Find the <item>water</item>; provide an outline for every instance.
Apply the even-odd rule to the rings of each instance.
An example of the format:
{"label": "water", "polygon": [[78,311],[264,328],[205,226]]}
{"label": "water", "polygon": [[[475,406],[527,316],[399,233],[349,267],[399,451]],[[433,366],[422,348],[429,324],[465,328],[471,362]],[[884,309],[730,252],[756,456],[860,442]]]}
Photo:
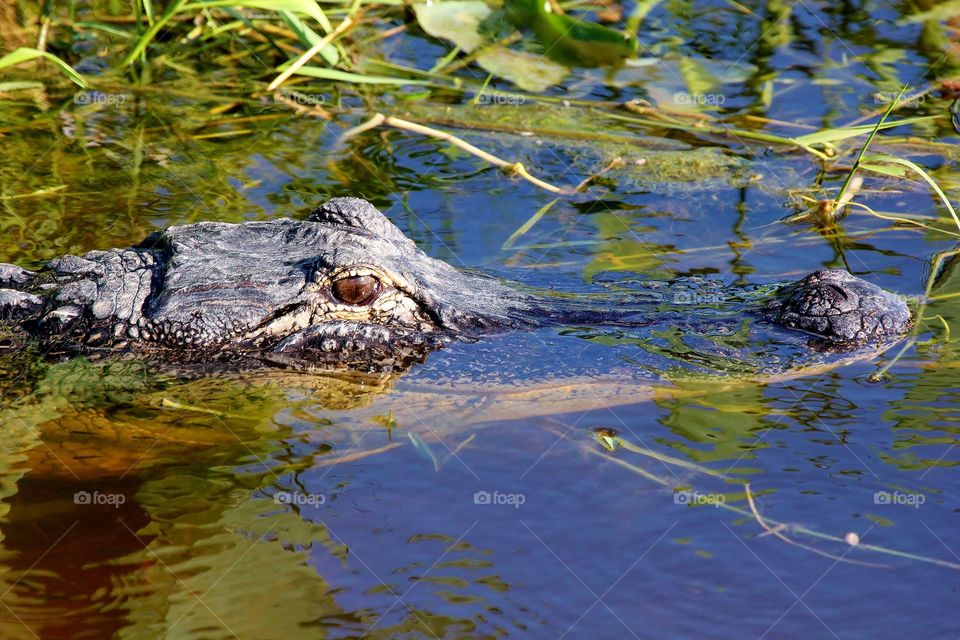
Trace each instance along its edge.
{"label": "water", "polygon": [[[25,357],[5,364],[5,446],[0,457],[0,626],[4,638],[350,638],[947,637],[959,631],[948,612],[960,589],[957,503],[958,362],[956,342],[957,298],[943,297],[926,307],[917,345],[844,363],[810,356],[801,370],[773,368],[761,375],[712,360],[688,368],[667,325],[656,336],[565,326],[453,346],[395,379],[268,374],[177,380],[133,363],[100,367],[78,360],[50,365]],[[473,108],[381,95],[382,104],[414,120],[529,120],[642,137],[630,148],[547,136],[462,131],[465,138],[558,184],[575,184],[619,154],[628,162],[586,195],[563,199],[507,250],[503,242],[554,197],[433,140],[402,132],[370,133],[339,145],[338,136],[368,115],[348,90],[334,122],[298,117],[268,99],[250,98],[249,78],[223,70],[200,80],[163,80],[118,104],[77,104],[68,93],[2,104],[2,260],[35,267],[51,257],[137,242],[157,228],[193,221],[302,217],[327,197],[349,194],[369,198],[430,255],[535,286],[595,294],[644,281],[706,275],[728,284],[760,285],[793,279],[820,267],[843,267],[905,296],[923,295],[934,255],[953,249],[952,237],[852,212],[834,231],[780,223],[800,194],[817,197],[843,180],[802,154],[716,138],[630,128],[568,108],[518,104]],[[691,72],[718,76],[723,112],[819,127],[843,125],[880,106],[872,96],[956,72],[939,23],[896,27],[899,6],[751,6],[752,16],[722,2],[679,20],[680,6],[653,10],[641,39],[662,64],[619,71],[577,70],[556,93],[591,99],[662,98],[680,90]],[[934,217],[938,228],[951,229],[947,212],[921,184],[871,177],[857,199],[878,210]],[[944,119],[912,129],[943,146],[877,145],[927,167],[956,202],[955,132]],[[396,62],[428,68],[446,49],[413,33],[381,45]],[[931,292],[942,297],[957,292],[956,265],[947,258]],[[945,113],[949,103],[933,95],[902,115]],[[741,365],[772,355],[749,341],[734,354]],[[210,109],[231,99],[239,105],[224,116]],[[611,452],[602,436],[612,432],[624,441]],[[805,132],[774,123],[765,130],[792,135]],[[793,354],[799,338],[778,334]],[[870,376],[890,365],[882,382]]]}

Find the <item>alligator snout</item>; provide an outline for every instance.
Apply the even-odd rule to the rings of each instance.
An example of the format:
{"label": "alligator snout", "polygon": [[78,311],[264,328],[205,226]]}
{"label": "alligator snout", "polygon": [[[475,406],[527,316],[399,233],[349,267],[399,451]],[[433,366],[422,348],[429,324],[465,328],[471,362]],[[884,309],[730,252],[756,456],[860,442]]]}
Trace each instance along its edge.
{"label": "alligator snout", "polygon": [[817,271],[796,282],[782,288],[764,310],[764,315],[775,323],[812,334],[826,342],[825,346],[834,349],[848,349],[873,341],[885,340],[904,334],[912,325],[911,312],[903,298],[842,270],[833,269]]}

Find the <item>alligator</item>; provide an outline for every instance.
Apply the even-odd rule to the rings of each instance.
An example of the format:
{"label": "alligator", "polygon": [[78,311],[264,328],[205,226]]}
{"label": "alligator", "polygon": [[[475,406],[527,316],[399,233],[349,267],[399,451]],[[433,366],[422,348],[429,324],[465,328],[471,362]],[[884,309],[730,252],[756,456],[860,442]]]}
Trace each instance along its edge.
{"label": "alligator", "polygon": [[[11,351],[33,343],[48,357],[116,357],[128,354],[152,362],[214,366],[339,366],[374,371],[399,370],[454,340],[474,340],[494,332],[575,323],[644,323],[656,308],[570,304],[546,293],[479,273],[457,269],[424,253],[378,210],[362,198],[332,198],[303,220],[279,219],[238,224],[207,222],[168,227],[133,247],[64,256],[35,271],[0,263],[0,317],[4,347]],[[911,312],[901,297],[841,270],[819,270],[793,283],[780,286],[754,312],[763,322],[812,335],[811,346],[820,350],[846,351],[866,344],[894,340],[911,328]]]}

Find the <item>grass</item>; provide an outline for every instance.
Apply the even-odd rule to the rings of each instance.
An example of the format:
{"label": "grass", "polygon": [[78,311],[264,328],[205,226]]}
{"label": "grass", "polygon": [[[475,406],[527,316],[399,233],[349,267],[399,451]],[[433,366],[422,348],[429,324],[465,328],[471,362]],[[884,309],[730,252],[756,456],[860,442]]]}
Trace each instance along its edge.
{"label": "grass", "polygon": [[0,57],[0,70],[18,65],[38,59],[45,59],[54,63],[63,73],[68,78],[82,88],[86,88],[89,86],[85,78],[74,70],[71,66],[58,57],[49,53],[37,49],[26,47],[21,47]]}
{"label": "grass", "polygon": [[[527,29],[513,24],[476,45],[480,34],[441,25],[439,39],[449,38],[445,52],[430,68],[419,68],[382,57],[378,45],[385,39],[418,27],[406,19],[403,5],[392,0],[172,0],[162,5],[151,0],[132,1],[129,13],[110,13],[72,0],[67,3],[46,3],[24,22],[37,24],[35,48],[21,47],[0,58],[0,71],[10,72],[47,60],[57,72],[84,89],[145,91],[170,84],[170,77],[199,77],[228,71],[253,101],[272,93],[274,105],[327,120],[343,116],[367,120],[347,132],[345,139],[377,127],[388,127],[441,140],[557,196],[574,197],[591,184],[588,176],[577,187],[554,184],[549,176],[537,176],[520,162],[503,159],[454,134],[450,129],[511,133],[628,147],[647,144],[637,133],[653,138],[695,140],[706,146],[726,145],[746,157],[760,157],[771,149],[781,154],[805,154],[823,176],[845,175],[837,197],[808,197],[816,214],[837,217],[847,206],[874,214],[868,205],[852,200],[867,175],[912,182],[918,176],[935,194],[960,230],[960,220],[946,192],[926,170],[907,156],[918,147],[936,155],[948,152],[934,140],[888,135],[893,129],[948,125],[951,113],[893,118],[896,111],[930,95],[930,86],[902,100],[906,87],[889,103],[876,122],[812,129],[803,123],[767,121],[748,115],[722,115],[710,110],[691,110],[634,99],[623,102],[564,98],[548,92],[519,91],[493,72],[474,74],[481,53],[510,42],[521,51],[549,29],[532,21]],[[110,67],[95,78],[78,73],[70,64],[70,43],[95,41]],[[391,97],[399,114],[316,100],[314,96],[335,86],[370,103],[372,98]],[[474,107],[473,112],[438,112],[426,98],[451,98]],[[640,2],[626,23],[634,34],[658,2]],[[224,131],[194,131],[194,140],[255,134],[254,127]],[[548,204],[507,240],[504,248],[514,245],[551,208]],[[510,110],[482,108],[483,104],[505,96],[524,108]],[[940,229],[921,217],[908,223],[939,233]],[[556,41],[570,52],[585,43]],[[609,38],[614,31],[601,29],[588,37]],[[56,76],[40,74],[41,81],[56,86]],[[884,152],[867,152],[882,139]],[[783,134],[784,127],[802,131],[800,135]],[[15,91],[17,79],[0,86]],[[808,211],[793,220],[813,219]],[[851,169],[843,165],[855,153]],[[730,9],[743,13],[735,2]]]}
{"label": "grass", "polygon": [[[45,3],[34,19],[41,25],[37,49],[21,48],[0,59],[0,68],[21,64],[42,56],[57,65],[71,80],[84,87],[90,80],[75,71],[64,59],[45,50],[56,41],[61,49],[70,41],[96,34],[110,61],[113,74],[136,84],[151,83],[166,70],[178,69],[191,74],[242,64],[252,76],[271,77],[266,89],[273,92],[285,84],[311,77],[356,86],[367,84],[405,86],[418,85],[440,90],[458,92],[477,100],[494,76],[488,73],[482,82],[470,74],[461,74],[464,62],[475,61],[476,53],[465,55],[456,45],[428,71],[372,59],[359,66],[357,56],[366,56],[366,47],[398,29],[411,29],[404,21],[403,6],[395,1],[239,0],[170,0],[160,13],[152,0],[132,1],[130,14],[104,15],[73,0],[67,3]],[[824,128],[798,136],[786,136],[753,128],[733,126],[708,114],[677,111],[666,107],[639,106],[633,101],[608,105],[591,103],[613,127],[618,122],[645,128],[722,137],[744,144],[773,145],[803,150],[826,164],[846,151],[838,143],[876,133],[874,124]],[[948,117],[916,117],[881,123],[879,131]],[[511,90],[511,94],[526,102],[558,102],[549,95]],[[629,21],[634,30],[657,2],[639,3]],[[520,33],[513,31],[507,39],[519,40]],[[557,40],[567,46],[584,44]],[[902,105],[895,100],[891,112]],[[537,37],[528,33],[525,43]]]}

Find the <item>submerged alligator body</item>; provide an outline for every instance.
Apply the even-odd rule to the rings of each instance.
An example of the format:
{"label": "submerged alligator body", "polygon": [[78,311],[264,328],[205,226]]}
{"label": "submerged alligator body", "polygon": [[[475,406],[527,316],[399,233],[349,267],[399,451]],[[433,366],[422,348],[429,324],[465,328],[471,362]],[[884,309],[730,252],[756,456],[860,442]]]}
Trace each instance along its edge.
{"label": "submerged alligator body", "polygon": [[[174,363],[262,365],[331,365],[382,371],[402,368],[449,342],[474,339],[492,332],[564,323],[628,322],[627,315],[615,308],[564,308],[551,298],[493,278],[456,269],[423,253],[372,204],[357,198],[335,198],[301,221],[286,219],[238,224],[208,222],[172,227],[151,236],[138,246],[63,257],[36,272],[0,263],[0,322],[9,328],[8,349],[32,340],[53,356],[130,354],[150,360]],[[911,326],[910,311],[900,298],[844,271],[825,269],[779,289],[759,311],[768,322],[813,334],[820,348],[842,350],[899,336]],[[642,312],[630,317],[644,323]]]}

